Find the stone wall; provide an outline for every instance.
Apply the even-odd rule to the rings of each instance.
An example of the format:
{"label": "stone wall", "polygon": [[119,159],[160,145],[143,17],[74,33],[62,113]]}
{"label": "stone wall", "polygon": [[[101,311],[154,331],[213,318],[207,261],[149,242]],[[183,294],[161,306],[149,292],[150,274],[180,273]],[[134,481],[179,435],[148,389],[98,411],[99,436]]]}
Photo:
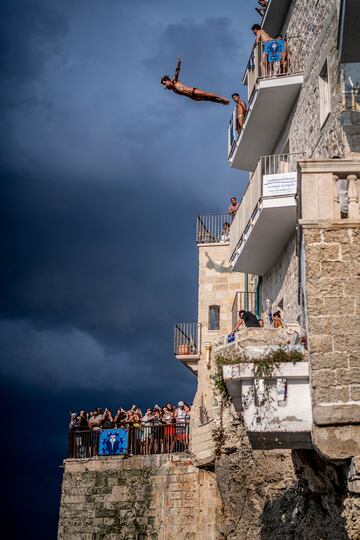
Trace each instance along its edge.
{"label": "stone wall", "polygon": [[358,454],[360,446],[360,345],[359,337],[360,319],[360,227],[351,227],[345,223],[334,224],[326,228],[304,228],[306,276],[306,296],[308,319],[308,332],[312,377],[312,392],[314,427],[313,439],[321,452],[328,457],[340,459]]}
{"label": "stone wall", "polygon": [[[338,28],[338,12],[335,0],[294,0],[284,25],[283,32],[290,36],[297,36],[292,41],[292,50],[298,58],[304,58],[304,82],[297,101],[283,129],[282,133],[273,150],[273,154],[282,153],[288,140],[291,153],[303,153],[306,158],[322,159],[334,156],[347,157],[359,156],[360,148],[359,126],[360,118],[360,113],[346,113],[343,109],[343,82],[341,76],[341,67],[338,60],[337,44]],[[321,126],[320,121],[319,75],[327,57],[329,61],[329,72],[331,111],[325,122]]]}
{"label": "stone wall", "polygon": [[241,415],[237,415],[231,404],[221,407],[216,431],[218,442],[215,467],[216,476],[223,503],[223,511],[220,515],[219,530],[219,538],[230,540],[360,540],[360,496],[349,493],[347,486],[347,466],[342,464],[337,465],[323,459],[313,450],[297,450],[293,451],[279,450],[264,451],[251,449]]}
{"label": "stone wall", "polygon": [[[191,427],[193,435],[193,440],[191,444],[191,449],[196,459],[198,464],[212,463],[214,459],[214,446],[211,439],[212,425],[206,421],[207,426],[202,426],[204,420],[199,413],[202,409],[210,423],[213,419],[213,388],[211,378],[214,374],[215,367],[211,350],[211,346],[219,337],[230,333],[232,329],[232,307],[236,291],[245,291],[244,274],[237,272],[231,272],[229,260],[229,243],[219,243],[217,244],[199,244],[199,253],[198,321],[202,326],[202,344],[200,358],[198,365],[198,387],[193,403],[193,413],[191,419]],[[209,320],[209,305],[220,305],[220,330],[209,330],[208,324]],[[206,344],[210,345],[207,353]]]}
{"label": "stone wall", "polygon": [[274,310],[279,304],[284,314],[284,319],[287,323],[300,322],[301,310],[299,304],[299,263],[296,251],[296,235],[294,234],[287,244],[277,261],[270,271],[262,279],[260,290],[260,309],[264,318],[265,314],[265,303],[268,298],[272,300]]}
{"label": "stone wall", "polygon": [[65,460],[58,535],[58,540],[183,540],[187,539],[211,540],[219,537],[217,530],[220,519],[221,501],[213,473],[194,467],[188,456],[183,455],[134,457],[126,459],[119,457],[95,458],[88,460]]}
{"label": "stone wall", "polygon": [[[237,272],[232,272],[229,260],[229,244],[209,244],[199,245],[199,278],[198,301],[198,322],[202,324],[202,342],[213,342],[221,335],[227,334],[231,332],[232,328],[231,309],[236,291],[243,291],[245,286],[244,279],[244,274]],[[211,331],[208,327],[209,305],[220,305],[220,327],[219,331]]]}

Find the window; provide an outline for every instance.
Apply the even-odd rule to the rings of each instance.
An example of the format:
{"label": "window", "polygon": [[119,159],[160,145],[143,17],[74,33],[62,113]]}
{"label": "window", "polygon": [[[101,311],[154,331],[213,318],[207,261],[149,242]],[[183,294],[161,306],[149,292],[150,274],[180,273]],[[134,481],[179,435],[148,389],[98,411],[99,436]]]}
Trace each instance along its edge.
{"label": "window", "polygon": [[219,330],[220,328],[220,306],[216,305],[212,305],[210,306],[209,307],[209,330]]}
{"label": "window", "polygon": [[320,110],[320,126],[323,126],[327,118],[330,113],[330,90],[329,77],[328,60],[326,60],[320,73],[319,78],[319,88]]}

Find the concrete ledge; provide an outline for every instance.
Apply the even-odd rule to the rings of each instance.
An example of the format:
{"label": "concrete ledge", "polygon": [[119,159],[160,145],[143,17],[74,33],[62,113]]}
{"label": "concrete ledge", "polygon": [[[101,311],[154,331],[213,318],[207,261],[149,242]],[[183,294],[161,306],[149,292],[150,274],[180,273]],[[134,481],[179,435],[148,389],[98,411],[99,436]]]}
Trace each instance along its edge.
{"label": "concrete ledge", "polygon": [[253,449],[261,450],[286,449],[312,449],[311,435],[310,431],[306,432],[290,432],[292,431],[284,432],[270,432],[272,433],[248,431],[248,435],[250,443]]}
{"label": "concrete ledge", "polygon": [[306,220],[300,219],[299,224],[305,229],[329,229],[360,228],[360,219],[358,220],[347,218],[339,220]]}
{"label": "concrete ledge", "polygon": [[[309,366],[308,362],[283,362],[278,368],[274,368],[270,378],[274,379],[283,377],[292,379],[308,377],[309,375]],[[234,364],[236,365],[223,365],[223,377],[226,384],[232,381],[247,379],[254,379],[254,372],[256,362]]]}
{"label": "concrete ledge", "polygon": [[314,423],[319,426],[324,425],[354,424],[360,424],[360,402],[358,403],[337,404],[331,403],[324,405],[316,405],[313,409],[313,415]]}
{"label": "concrete ledge", "polygon": [[345,174],[358,173],[360,170],[360,160],[350,159],[331,159],[325,160],[316,159],[312,160],[300,160],[298,163],[299,169],[300,167],[302,173],[324,173]]}
{"label": "concrete ledge", "polygon": [[190,453],[163,454],[159,454],[144,456],[96,456],[92,458],[84,459],[65,459],[63,463],[66,471],[73,472],[77,472],[85,470],[92,471],[119,469],[130,470],[128,469],[159,468],[170,462],[174,463],[178,462],[191,464],[191,458]]}

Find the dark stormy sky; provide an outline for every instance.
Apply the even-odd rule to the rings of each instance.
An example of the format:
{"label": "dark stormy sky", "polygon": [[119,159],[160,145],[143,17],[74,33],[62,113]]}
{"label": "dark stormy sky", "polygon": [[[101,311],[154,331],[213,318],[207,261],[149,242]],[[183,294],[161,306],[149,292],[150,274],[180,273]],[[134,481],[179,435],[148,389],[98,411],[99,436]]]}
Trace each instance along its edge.
{"label": "dark stormy sky", "polygon": [[66,433],[69,411],[98,406],[129,406],[134,400],[144,406],[155,402],[192,400],[196,380],[172,356],[172,330],[174,321],[196,321],[197,252],[194,240],[196,213],[225,211],[231,194],[242,195],[247,177],[228,168],[226,157],[226,127],[232,108],[210,103],[196,103],[163,90],[159,82],[162,74],[173,72],[179,54],[183,59],[182,81],[229,96],[241,88],[241,80],[252,42],[250,25],[259,20],[255,0],[3,0],[0,16],[1,108],[1,163],[0,208],[1,231],[0,366],[3,427],[1,509],[7,514],[1,525],[6,538],[55,539],[62,463],[66,450]]}

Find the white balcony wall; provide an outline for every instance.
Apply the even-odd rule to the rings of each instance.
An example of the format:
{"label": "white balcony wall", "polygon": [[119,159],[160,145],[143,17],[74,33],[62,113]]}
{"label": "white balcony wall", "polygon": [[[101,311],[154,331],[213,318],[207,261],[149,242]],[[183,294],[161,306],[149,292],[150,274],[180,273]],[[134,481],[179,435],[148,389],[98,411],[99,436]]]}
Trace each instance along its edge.
{"label": "white balcony wall", "polygon": [[243,413],[244,421],[253,448],[311,448],[311,440],[310,435],[312,423],[311,401],[309,379],[309,369],[308,362],[300,362],[296,363],[282,363],[279,368],[275,369],[270,379],[266,381],[254,381],[254,363],[247,363],[227,366],[223,366],[223,376],[236,410]]}
{"label": "white balcony wall", "polygon": [[264,275],[271,267],[295,229],[296,219],[296,202],[297,182],[296,161],[300,155],[288,155],[266,156],[261,158],[255,171],[251,178],[231,227],[230,232],[230,258],[233,270],[260,275]]}

